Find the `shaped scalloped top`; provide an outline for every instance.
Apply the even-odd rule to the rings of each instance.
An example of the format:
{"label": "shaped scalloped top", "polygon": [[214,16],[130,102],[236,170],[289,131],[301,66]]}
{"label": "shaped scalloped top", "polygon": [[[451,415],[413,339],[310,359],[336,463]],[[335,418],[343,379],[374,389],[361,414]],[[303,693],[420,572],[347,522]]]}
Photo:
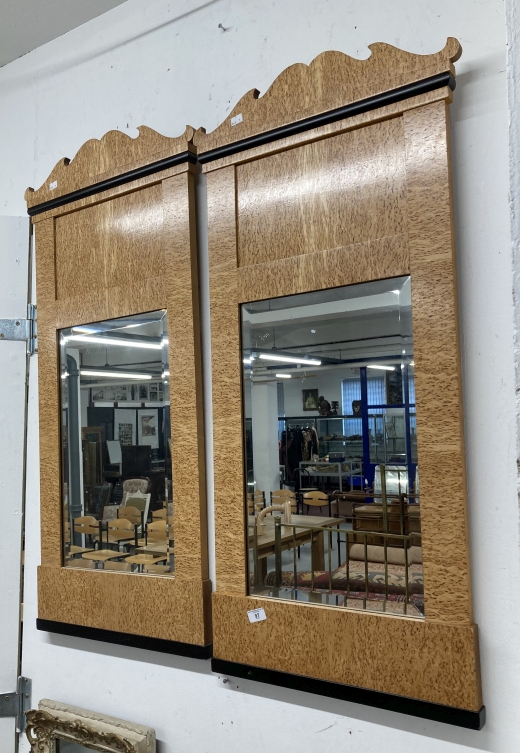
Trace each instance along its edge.
{"label": "shaped scalloped top", "polygon": [[193,140],[199,154],[269,130],[349,104],[446,71],[454,72],[452,64],[461,57],[462,49],[457,39],[449,37],[443,50],[429,55],[421,55],[404,51],[385,43],[375,43],[368,46],[372,54],[367,59],[359,60],[341,52],[329,51],[319,54],[309,65],[298,63],[284,70],[261,97],[256,89],[250,90],[238,103],[223,123],[209,134],[202,128],[196,132]]}
{"label": "shaped scalloped top", "polygon": [[82,145],[73,159],[62,158],[56,165],[45,182],[39,189],[26,188],[25,199],[29,207],[34,206],[49,200],[91,185],[103,179],[117,175],[137,167],[187,150],[195,132],[191,126],[187,126],[183,135],[175,138],[168,138],[145,126],[138,127],[139,134],[135,139],[117,130],[108,131],[101,139],[91,139]]}

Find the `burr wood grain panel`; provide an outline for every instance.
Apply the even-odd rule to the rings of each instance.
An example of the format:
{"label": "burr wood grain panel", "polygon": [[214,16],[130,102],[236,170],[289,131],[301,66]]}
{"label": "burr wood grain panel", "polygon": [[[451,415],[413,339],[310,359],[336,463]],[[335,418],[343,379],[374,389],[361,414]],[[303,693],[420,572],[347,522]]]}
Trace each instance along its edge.
{"label": "burr wood grain panel", "polygon": [[404,143],[402,118],[395,118],[308,144],[236,167],[238,218],[238,266],[242,268],[322,250],[335,249],[370,240],[403,234],[406,228],[405,194]]}
{"label": "burr wood grain panel", "polygon": [[[377,119],[333,135],[325,127],[285,140],[286,151],[270,143],[208,165],[208,187],[215,469],[217,590],[213,597],[214,655],[226,660],[353,685],[472,710],[482,707],[476,625],[472,623],[460,382],[455,260],[453,247],[447,127],[449,96],[403,108],[384,121]],[[243,509],[242,446],[238,440],[242,426],[239,304],[401,275],[411,274],[419,465],[421,477],[421,515],[426,619],[422,621],[282,601],[246,597]],[[250,626],[245,612],[261,605],[267,610],[267,621]],[[448,488],[439,493],[439,476],[450,479]]]}
{"label": "burr wood grain panel", "polygon": [[237,290],[235,191],[235,168],[229,167],[208,175],[208,240],[210,256],[210,300],[212,349],[214,464],[215,486],[215,536],[217,571],[217,587],[225,591],[246,595],[244,506],[242,428],[240,329]]}
{"label": "burr wood grain panel", "polygon": [[[135,286],[136,281],[154,277],[162,278],[164,274],[164,253],[162,243],[163,213],[162,198],[162,187],[160,183],[56,218],[56,258],[57,300],[80,296],[90,290]],[[78,261],[81,265],[81,274],[78,274]]]}
{"label": "burr wood grain panel", "polygon": [[[216,658],[375,690],[465,709],[479,710],[482,705],[478,651],[477,626],[444,624],[307,604],[215,593],[213,597],[213,653]],[[247,616],[247,610],[264,607],[267,619],[251,625]]]}
{"label": "burr wood grain panel", "polygon": [[328,250],[324,250],[258,264],[237,270],[238,280],[238,299],[240,303],[283,296],[380,279],[409,274],[408,236],[404,234]]}
{"label": "burr wood grain panel", "polygon": [[[410,264],[412,280],[412,300],[417,416],[418,458],[421,477],[421,520],[425,586],[425,606],[428,619],[449,622],[471,622],[472,616],[464,445],[461,395],[455,253],[453,237],[448,134],[448,107],[440,101],[412,111],[403,116],[405,129],[407,200],[409,224]],[[439,498],[439,472],[449,483]]]}
{"label": "burr wood grain panel", "polygon": [[[35,223],[39,317],[41,491],[42,566],[39,573],[39,616],[44,619],[199,644],[210,642],[210,586],[208,578],[200,347],[195,206],[192,168],[187,165],[154,177],[154,182],[138,181],[123,193],[109,191],[73,205]],[[62,568],[61,524],[59,380],[57,338],[61,328],[166,308],[169,314],[170,399],[173,406],[182,406],[182,423],[172,410],[172,438],[182,452],[174,452],[172,461],[175,495],[175,538],[176,568],[175,577],[131,575],[125,580],[118,579],[119,573],[82,571]]]}
{"label": "burr wood grain panel", "polygon": [[204,645],[211,642],[209,623],[204,613],[211,591],[211,582],[199,579],[178,579],[167,576],[134,575],[130,573],[74,569],[40,566],[38,570],[38,616],[42,619],[101,629],[193,644]]}
{"label": "burr wood grain panel", "polygon": [[175,409],[171,415],[171,433],[177,450],[172,454],[172,475],[175,494],[175,528],[176,578],[191,577],[196,573],[203,578],[208,578],[203,408],[203,395],[200,344],[200,329],[194,184],[193,175],[189,172],[163,181],[164,230],[163,235],[165,278],[169,315],[170,404],[180,409],[181,419]]}

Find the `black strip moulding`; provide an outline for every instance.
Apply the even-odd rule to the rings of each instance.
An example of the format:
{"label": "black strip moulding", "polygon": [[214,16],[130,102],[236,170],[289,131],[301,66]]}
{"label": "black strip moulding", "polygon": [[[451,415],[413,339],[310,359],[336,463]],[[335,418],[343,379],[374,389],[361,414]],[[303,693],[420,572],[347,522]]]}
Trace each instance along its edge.
{"label": "black strip moulding", "polygon": [[[447,71],[418,81],[314,116],[234,142],[200,154],[197,160],[202,164],[315,128],[343,119],[347,118],[447,86],[454,91],[456,83],[451,73]],[[187,161],[196,164],[197,158],[192,152],[186,151],[178,154],[58,197],[29,208],[28,215],[33,216],[152,174]]]}
{"label": "black strip moulding", "polygon": [[478,711],[471,711],[390,694],[332,682],[271,670],[213,658],[211,664],[212,671],[219,674],[245,679],[323,696],[370,706],[381,709],[400,713],[478,731],[485,725],[485,706]]}
{"label": "black strip moulding", "polygon": [[63,206],[74,201],[91,196],[104,191],[133,181],[186,162],[196,163],[197,159],[193,152],[185,151],[180,153],[121,174],[112,178],[107,179],[86,187],[55,198],[27,209],[29,215],[33,216],[58,207]]}
{"label": "black strip moulding", "polygon": [[453,91],[456,85],[455,78],[447,71],[392,90],[298,121],[204,152],[198,155],[198,161],[202,164],[275,141],[283,138],[303,132],[385,106],[447,86]]}
{"label": "black strip moulding", "polygon": [[36,622],[38,630],[116,644],[193,658],[206,660],[212,657],[212,643],[204,646],[137,635],[65,623],[37,618]]}

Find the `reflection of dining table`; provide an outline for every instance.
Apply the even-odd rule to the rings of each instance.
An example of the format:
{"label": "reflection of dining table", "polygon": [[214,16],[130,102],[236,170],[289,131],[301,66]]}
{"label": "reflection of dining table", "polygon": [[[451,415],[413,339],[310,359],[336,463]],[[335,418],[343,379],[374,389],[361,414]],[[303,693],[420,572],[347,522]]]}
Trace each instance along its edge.
{"label": "reflection of dining table", "polygon": [[136,554],[152,554],[157,555],[173,553],[173,547],[169,547],[168,541],[164,540],[160,540],[152,541],[148,540],[148,544],[144,544],[144,539],[143,541],[143,545],[136,548]]}
{"label": "reflection of dining table", "polygon": [[[303,515],[292,515],[291,522],[309,526],[322,528],[324,531],[309,530],[308,528],[287,526],[281,525],[281,550],[283,551],[300,546],[307,543],[311,543],[311,556],[312,566],[315,571],[323,571],[325,567],[325,554],[324,539],[326,530],[337,526],[345,522],[344,518],[327,517]],[[275,516],[266,516],[264,520],[265,526],[259,526],[257,543],[258,547],[258,555],[259,575],[263,582],[267,573],[267,557],[275,553]],[[255,516],[248,516],[248,532],[249,548],[253,550],[254,542],[254,534]]]}
{"label": "reflection of dining table", "polygon": [[138,572],[142,572],[145,565],[155,565],[162,561],[163,563],[166,559],[167,555],[165,554],[161,556],[155,556],[151,554],[137,554],[125,558],[125,562],[138,567]]}
{"label": "reflection of dining table", "polygon": [[82,559],[89,560],[93,561],[97,563],[105,562],[109,560],[115,560],[121,558],[125,554],[119,551],[111,550],[97,550],[93,551],[87,552],[82,555]]}

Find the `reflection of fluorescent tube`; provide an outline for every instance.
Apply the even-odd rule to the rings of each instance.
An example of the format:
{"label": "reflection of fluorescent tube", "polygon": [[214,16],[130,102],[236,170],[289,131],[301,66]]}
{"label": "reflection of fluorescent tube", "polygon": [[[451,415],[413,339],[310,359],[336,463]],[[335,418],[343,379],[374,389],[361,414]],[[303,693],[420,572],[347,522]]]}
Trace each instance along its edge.
{"label": "reflection of fluorescent tube", "polygon": [[93,343],[100,346],[111,345],[116,345],[128,347],[159,350],[163,348],[162,343],[150,343],[142,341],[127,339],[88,335],[72,335],[64,338],[65,342],[74,341]]}
{"label": "reflection of fluorescent tube", "polygon": [[390,366],[380,365],[370,364],[372,365],[367,365],[367,368],[374,369],[389,371],[394,371],[395,367],[394,366]]}
{"label": "reflection of fluorescent tube", "polygon": [[80,372],[81,376],[94,377],[105,377],[110,378],[147,380],[152,379],[152,375],[127,372],[119,372],[101,371],[86,369],[81,369]]}
{"label": "reflection of fluorescent tube", "polygon": [[287,356],[276,355],[266,354],[260,354],[258,358],[265,360],[278,361],[283,362],[305,364],[315,366],[321,366],[321,360],[311,359],[306,359]]}
{"label": "reflection of fluorescent tube", "polygon": [[291,375],[289,374],[283,374],[279,373],[274,375],[278,378],[287,379],[291,378]]}

